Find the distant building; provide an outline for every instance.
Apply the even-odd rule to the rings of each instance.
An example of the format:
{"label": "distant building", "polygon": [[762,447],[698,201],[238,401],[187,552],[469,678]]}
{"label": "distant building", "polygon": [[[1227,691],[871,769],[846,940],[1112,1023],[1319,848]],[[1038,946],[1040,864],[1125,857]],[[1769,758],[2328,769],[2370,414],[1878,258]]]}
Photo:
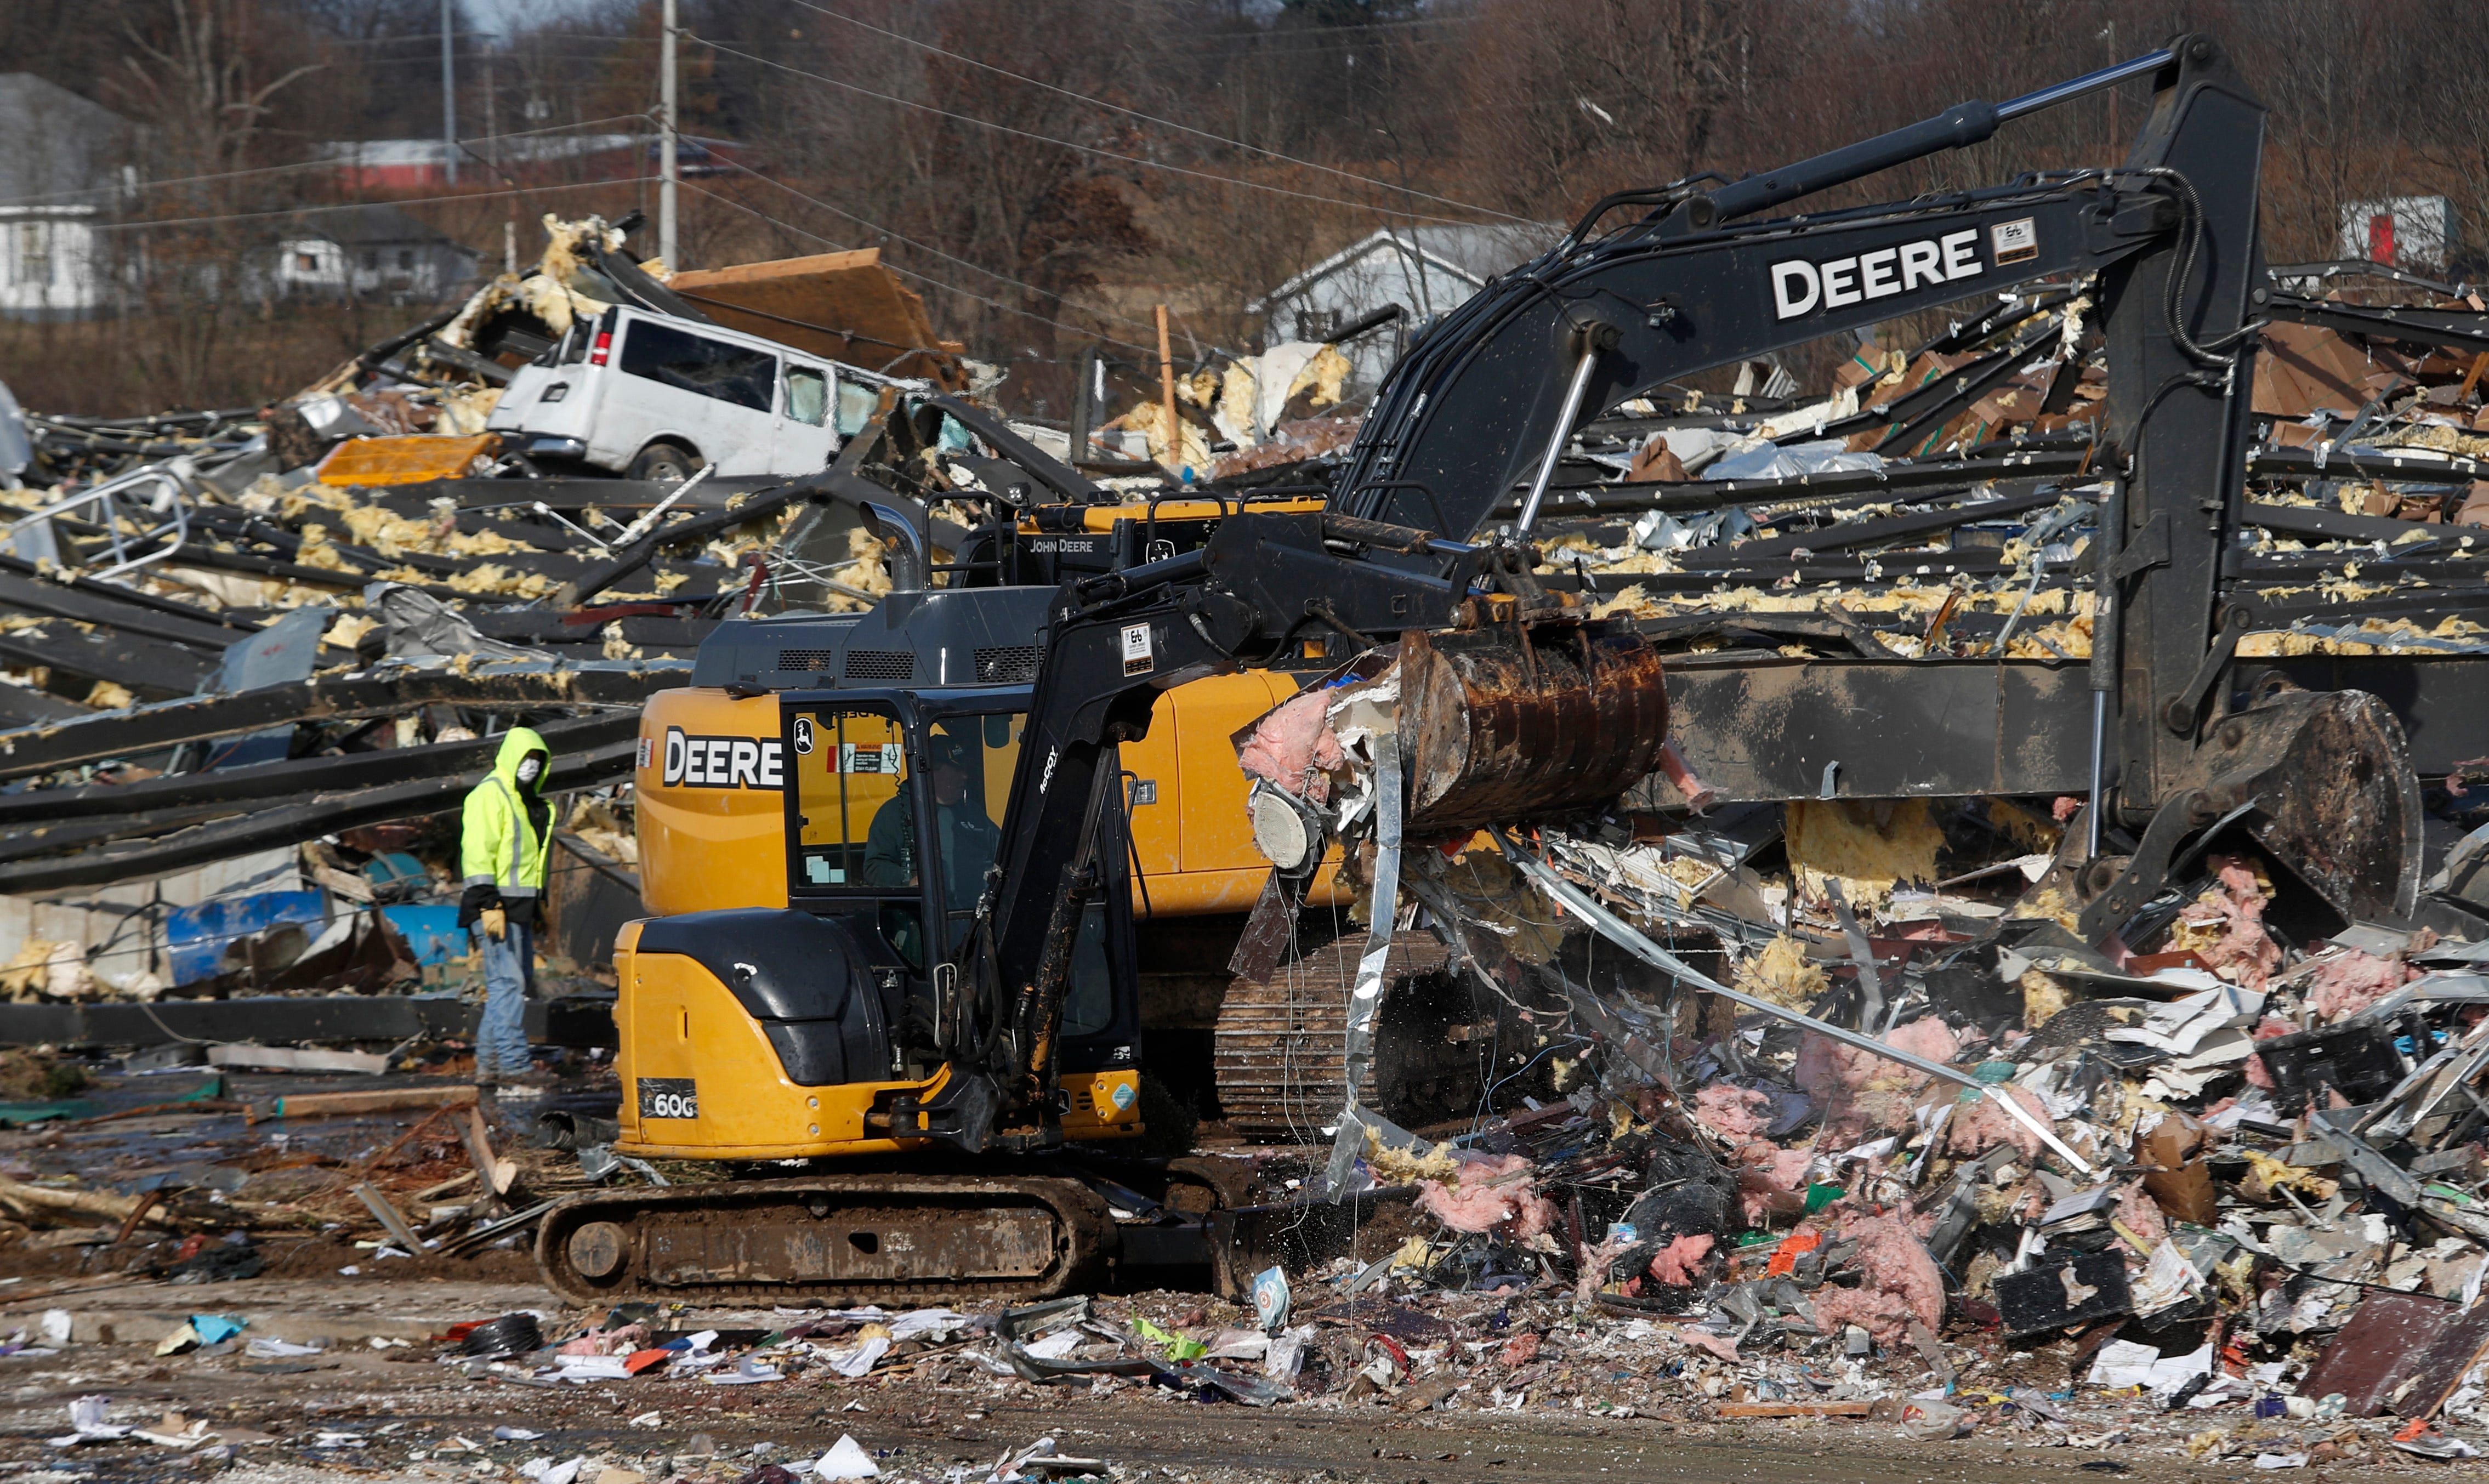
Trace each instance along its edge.
{"label": "distant building", "polygon": [[257,292],[267,295],[374,299],[401,304],[433,303],[446,300],[474,276],[478,254],[444,236],[398,207],[381,204],[308,210],[289,218],[254,265]]}
{"label": "distant building", "polygon": [[111,110],[29,72],[0,74],[0,315],[13,319],[72,319],[89,317],[113,306],[119,253],[107,227],[134,185],[134,126]]}
{"label": "distant building", "polygon": [[2341,206],[2337,256],[2344,260],[2361,259],[2411,271],[2433,273],[2446,269],[2458,244],[2456,216],[2449,201],[2445,196],[2405,196],[2345,203]]}
{"label": "distant building", "polygon": [[1287,341],[1322,341],[1367,314],[1397,302],[1405,311],[1399,322],[1340,347],[1355,367],[1348,384],[1352,393],[1373,390],[1417,329],[1466,300],[1490,279],[1537,255],[1559,239],[1564,228],[1556,224],[1517,223],[1498,226],[1436,225],[1383,228],[1299,272],[1246,307],[1265,317],[1264,348]]}
{"label": "distant building", "polygon": [[[650,131],[479,139],[462,150],[442,139],[421,138],[337,142],[317,146],[315,157],[335,163],[340,190],[359,192],[440,188],[447,184],[448,165],[454,154],[462,185],[483,182],[498,186],[502,172],[524,183],[633,180],[657,174],[662,136]],[[677,159],[683,176],[726,174],[742,156],[743,147],[730,140],[684,135],[678,139]]]}

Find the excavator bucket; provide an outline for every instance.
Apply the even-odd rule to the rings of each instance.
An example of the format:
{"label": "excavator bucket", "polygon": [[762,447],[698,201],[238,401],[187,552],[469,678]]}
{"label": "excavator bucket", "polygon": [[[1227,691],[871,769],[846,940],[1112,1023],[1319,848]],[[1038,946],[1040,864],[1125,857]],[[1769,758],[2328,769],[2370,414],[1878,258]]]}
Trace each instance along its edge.
{"label": "excavator bucket", "polygon": [[2203,778],[2194,806],[2197,814],[2215,816],[2252,804],[2246,822],[2250,834],[2346,919],[2355,921],[2408,917],[2416,907],[2421,872],[2421,803],[2402,727],[2383,699],[2361,691],[2317,693],[2287,689],[2216,725],[2197,757]]}
{"label": "excavator bucket", "polygon": [[1531,627],[1512,625],[1403,637],[1400,654],[1401,735],[1411,762],[1405,829],[1413,836],[1466,832],[1486,826],[1574,817],[1613,800],[1655,769],[1668,737],[1668,701],[1659,654],[1639,635],[1590,624]]}
{"label": "excavator bucket", "polygon": [[2131,857],[2100,856],[2083,872],[2082,935],[2098,943],[2163,887],[2182,842],[2233,821],[2343,923],[2408,919],[2417,905],[2422,863],[2421,802],[2403,729],[2387,703],[2361,690],[2316,693],[2288,688],[2264,692],[2248,707],[2215,723],[2189,769],[2159,810]]}

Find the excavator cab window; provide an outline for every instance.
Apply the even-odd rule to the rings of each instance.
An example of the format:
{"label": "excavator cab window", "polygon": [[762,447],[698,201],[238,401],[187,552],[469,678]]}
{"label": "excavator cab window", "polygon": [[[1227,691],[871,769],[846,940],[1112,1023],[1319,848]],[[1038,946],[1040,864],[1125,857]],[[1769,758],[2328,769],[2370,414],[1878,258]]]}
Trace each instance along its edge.
{"label": "excavator cab window", "polygon": [[1001,843],[1003,817],[1025,727],[1025,713],[950,716],[927,725],[923,752],[938,847],[928,854],[939,863],[945,928],[941,957],[955,958],[962,949]]}
{"label": "excavator cab window", "polygon": [[879,708],[821,708],[796,717],[793,728],[794,765],[799,790],[798,874],[801,889],[909,888],[919,885],[911,824],[902,826],[908,813],[909,763],[899,718]]}
{"label": "excavator cab window", "polygon": [[[874,922],[883,939],[914,974],[960,953],[1002,841],[1001,823],[1025,725],[1024,713],[955,714],[919,721],[912,744],[905,721],[885,706],[861,703],[803,708],[790,720],[789,740],[798,795],[794,891],[805,896],[880,898]],[[928,911],[938,913],[939,932],[927,931]]]}

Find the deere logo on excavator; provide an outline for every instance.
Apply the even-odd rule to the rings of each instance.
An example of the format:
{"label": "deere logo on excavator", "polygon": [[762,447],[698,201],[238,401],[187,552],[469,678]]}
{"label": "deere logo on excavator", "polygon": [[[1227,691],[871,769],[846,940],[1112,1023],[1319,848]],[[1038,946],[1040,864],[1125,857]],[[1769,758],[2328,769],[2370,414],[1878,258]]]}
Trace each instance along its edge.
{"label": "deere logo on excavator", "polygon": [[[1966,229],[1936,238],[1915,241],[1817,263],[1799,259],[1772,264],[1770,273],[1777,319],[1786,320],[1822,309],[1837,309],[1981,274],[1986,271],[1977,254],[1978,230]],[[2036,255],[2036,234],[2028,237],[2029,256]],[[2015,224],[2029,233],[2029,221]]]}
{"label": "deere logo on excavator", "polygon": [[665,734],[661,780],[666,786],[783,790],[783,744],[779,738],[689,735],[681,728],[669,727]]}

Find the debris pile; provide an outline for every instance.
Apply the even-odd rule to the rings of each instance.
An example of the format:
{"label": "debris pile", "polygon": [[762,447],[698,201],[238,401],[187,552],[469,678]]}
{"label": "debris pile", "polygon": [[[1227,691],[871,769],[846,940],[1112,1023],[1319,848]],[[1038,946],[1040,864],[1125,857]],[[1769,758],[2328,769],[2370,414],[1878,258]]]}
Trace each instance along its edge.
{"label": "debris pile", "polygon": [[[1354,1286],[1404,1272],[1408,1289],[1448,1304],[1555,1317],[1603,1358],[1632,1333],[1638,1406],[1752,1405],[1746,1415],[1878,1415],[1929,1439],[1999,1424],[2096,1449],[2158,1436],[2198,1457],[2246,1450],[2307,1458],[2466,1447],[2431,1426],[2483,1427],[2489,1308],[2476,1305],[2489,1261],[2488,934],[2440,874],[2390,928],[2345,912],[2299,875],[2261,814],[2202,820],[2133,908],[2087,884],[2083,799],[1812,800],[1663,815],[1635,794],[1606,813],[1488,827],[1425,812],[1453,770],[1446,744],[1408,641],[1365,658],[1244,733],[1244,766],[1316,816],[1373,893],[1398,887],[1452,952],[1500,1047],[1490,1116],[1420,1138],[1349,1093],[1330,1163],[1308,1186],[1330,1200],[1415,1184],[1416,1235]],[[1502,1406],[1530,1387],[1484,1366],[1473,1380],[1447,1376]],[[1406,768],[1411,794],[1400,829],[1385,769]],[[1395,1362],[1374,1376],[1392,1394],[1425,1373]],[[2405,1424],[2393,1439],[2350,1424],[2389,1413]],[[2458,875],[2488,836],[2474,835],[2446,855]]]}

